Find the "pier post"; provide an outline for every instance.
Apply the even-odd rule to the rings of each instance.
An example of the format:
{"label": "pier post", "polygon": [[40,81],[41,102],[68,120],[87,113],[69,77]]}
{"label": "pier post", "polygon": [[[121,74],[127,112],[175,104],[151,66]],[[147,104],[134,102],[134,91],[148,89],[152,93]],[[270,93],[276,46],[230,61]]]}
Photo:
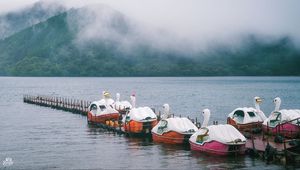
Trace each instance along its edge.
{"label": "pier post", "polygon": [[287,153],[286,144],[286,140],[285,138],[283,142],[284,144],[284,154],[285,160],[285,164],[287,164],[289,160],[287,158]]}

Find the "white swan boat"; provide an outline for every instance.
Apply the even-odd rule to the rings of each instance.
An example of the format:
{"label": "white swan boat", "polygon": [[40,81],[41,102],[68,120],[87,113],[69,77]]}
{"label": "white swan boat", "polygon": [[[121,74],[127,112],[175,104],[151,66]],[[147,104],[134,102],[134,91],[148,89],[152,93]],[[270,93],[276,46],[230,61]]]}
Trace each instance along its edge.
{"label": "white swan boat", "polygon": [[275,134],[281,134],[286,137],[292,138],[299,137],[300,135],[300,110],[298,109],[288,109],[290,110],[284,109],[280,110],[281,100],[278,96],[273,101],[275,105],[275,109],[270,115],[263,123],[263,128],[264,132]]}
{"label": "white swan boat", "polygon": [[136,99],[135,95],[132,95],[131,98],[132,105],[132,109],[129,110],[124,117],[122,123],[123,121],[123,128],[126,133],[137,134],[147,134],[151,133],[151,129],[157,124],[157,117],[155,113],[153,112],[151,108],[147,107],[136,107]]}
{"label": "white swan boat", "polygon": [[255,108],[251,107],[243,107],[234,109],[231,113],[229,113],[227,120],[227,124],[233,125],[235,127],[239,130],[242,131],[246,131],[251,132],[255,129],[260,129],[261,131],[263,121],[267,118],[266,117],[264,113],[260,110],[260,106],[259,105],[262,101],[260,97],[254,97],[254,102]]}
{"label": "white swan boat", "polygon": [[87,116],[88,122],[93,123],[100,123],[105,124],[107,120],[108,121],[112,120],[110,121],[118,120],[119,118],[119,112],[113,108],[114,99],[113,101],[110,97],[110,95],[108,92],[104,91],[103,94],[103,99],[99,100],[100,101],[95,101],[91,103],[88,109],[89,109]]}
{"label": "white swan boat", "polygon": [[158,142],[172,144],[181,144],[188,143],[188,140],[192,134],[196,132],[198,129],[190,120],[184,117],[180,118],[181,117],[177,117],[169,118],[170,114],[170,108],[168,104],[163,104],[164,113],[162,116],[162,120],[160,120],[158,124],[152,129],[152,137],[154,142]]}
{"label": "white swan boat", "polygon": [[208,125],[208,123],[210,116],[210,112],[208,109],[204,109],[203,112],[204,120],[201,128],[195,133],[190,137],[189,141],[191,146],[191,150],[209,153],[212,154],[220,155],[239,154],[243,154],[245,153],[245,149],[246,139],[236,128],[231,125],[226,124],[224,125]]}

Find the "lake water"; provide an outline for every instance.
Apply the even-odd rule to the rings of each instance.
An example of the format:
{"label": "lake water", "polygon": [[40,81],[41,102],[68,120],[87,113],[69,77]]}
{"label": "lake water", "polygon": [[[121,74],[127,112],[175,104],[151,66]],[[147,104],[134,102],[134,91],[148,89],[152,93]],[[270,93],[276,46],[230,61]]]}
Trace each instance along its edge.
{"label": "lake water", "polygon": [[[278,95],[282,100],[282,108],[300,108],[300,77],[195,77],[185,78],[179,77],[173,78],[28,78],[0,77],[0,168],[15,169],[97,169],[101,168],[108,169],[216,169],[233,169],[256,169],[260,168],[273,169],[279,169],[284,167],[274,164],[268,165],[259,159],[253,159],[247,156],[233,157],[218,157],[192,152],[184,147],[155,144],[149,141],[137,138],[128,138],[116,135],[97,128],[88,126],[86,117],[62,111],[23,103],[22,94],[41,94],[89,100],[91,101],[100,99],[103,90],[109,90],[113,96],[117,92],[121,93],[121,99],[128,100],[131,94],[135,93],[137,97],[137,106],[149,106],[161,110],[161,104],[170,103],[171,112],[177,115],[196,117],[202,121],[201,112],[204,108],[208,108],[212,111],[211,122],[216,119],[221,123],[225,123],[227,114],[237,107],[253,105],[253,96],[259,96],[264,99],[261,108],[267,116],[275,108],[271,100]],[[7,158],[12,158],[13,164],[5,168],[1,163]]]}

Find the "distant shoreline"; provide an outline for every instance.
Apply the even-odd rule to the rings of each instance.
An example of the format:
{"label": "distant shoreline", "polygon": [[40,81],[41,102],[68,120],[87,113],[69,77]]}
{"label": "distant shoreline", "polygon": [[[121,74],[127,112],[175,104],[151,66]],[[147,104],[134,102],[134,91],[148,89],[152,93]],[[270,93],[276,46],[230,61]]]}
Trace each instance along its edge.
{"label": "distant shoreline", "polygon": [[207,77],[237,77],[235,78],[242,77],[300,77],[300,75],[275,75],[269,76],[271,75],[265,75],[261,76],[261,75],[256,76],[250,75],[252,76],[1,76],[0,74],[0,78],[36,78],[172,78],[172,77],[176,78],[180,78],[180,77],[184,78],[188,78]]}

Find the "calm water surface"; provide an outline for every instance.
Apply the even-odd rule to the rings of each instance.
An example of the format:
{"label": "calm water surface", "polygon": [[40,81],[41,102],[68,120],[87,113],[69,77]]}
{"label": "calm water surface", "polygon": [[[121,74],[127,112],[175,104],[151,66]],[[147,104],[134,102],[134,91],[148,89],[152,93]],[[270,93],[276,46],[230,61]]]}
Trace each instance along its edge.
{"label": "calm water surface", "polygon": [[[22,78],[0,77],[0,168],[13,169],[95,169],[101,168],[106,169],[220,169],[256,169],[260,168],[271,169],[280,169],[285,167],[278,165],[269,165],[258,159],[253,159],[247,156],[237,157],[216,157],[192,152],[183,147],[154,144],[150,141],[116,135],[88,125],[85,117],[70,113],[23,103],[22,94],[40,94],[69,97],[93,101],[100,99],[102,90],[109,90],[113,95],[119,91],[123,100],[129,100],[129,94],[136,93],[138,106],[149,106],[161,110],[161,104],[169,103],[174,114],[201,118],[201,109],[208,108],[212,111],[211,121],[216,120],[224,124],[227,114],[237,107],[246,106],[252,106],[252,98],[257,95],[264,99],[261,109],[268,115],[273,109],[272,99],[279,95],[282,100],[282,108],[300,108],[300,77],[213,77],[179,78]],[[2,166],[2,161],[8,157],[13,158],[13,165],[9,167]]]}

